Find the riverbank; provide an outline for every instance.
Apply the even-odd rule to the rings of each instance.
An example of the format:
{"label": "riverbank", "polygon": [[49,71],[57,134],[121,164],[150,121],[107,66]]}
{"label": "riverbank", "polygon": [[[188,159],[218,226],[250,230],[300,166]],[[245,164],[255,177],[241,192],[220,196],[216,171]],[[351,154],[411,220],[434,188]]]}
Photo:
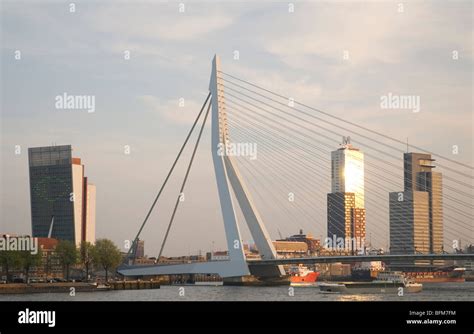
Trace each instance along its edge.
{"label": "riverbank", "polygon": [[[79,292],[90,292],[98,290],[97,285],[88,283],[75,283],[70,282],[66,283],[33,283],[29,284],[23,283],[16,283],[0,284],[0,294],[20,294],[43,293],[68,292],[74,291]],[[72,287],[75,290],[71,290]]]}
{"label": "riverbank", "polygon": [[73,291],[76,292],[95,292],[113,290],[129,290],[152,289],[160,289],[160,283],[153,281],[115,281],[105,285],[99,285],[95,283],[82,283],[78,282],[56,283],[33,283],[29,284],[23,283],[16,283],[0,284],[0,294],[22,294],[45,293],[69,293]]}

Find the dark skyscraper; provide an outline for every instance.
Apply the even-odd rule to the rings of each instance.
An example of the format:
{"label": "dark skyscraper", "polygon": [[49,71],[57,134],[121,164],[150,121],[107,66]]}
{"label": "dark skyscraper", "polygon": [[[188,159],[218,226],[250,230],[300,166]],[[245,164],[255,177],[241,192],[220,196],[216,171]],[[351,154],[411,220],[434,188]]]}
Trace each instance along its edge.
{"label": "dark skyscraper", "polygon": [[87,178],[84,178],[84,168],[79,158],[72,158],[72,149],[70,145],[29,148],[30,200],[31,199],[32,237],[47,237],[51,232],[51,237],[62,240],[68,240],[74,242],[77,246],[83,239],[95,243],[95,186],[87,183]]}
{"label": "dark skyscraper", "polygon": [[[71,146],[55,146],[49,147],[30,148],[28,151],[29,155],[30,190],[32,223],[32,233],[33,237],[47,237],[51,224],[53,223],[52,237],[63,240],[75,241],[74,220],[74,204],[70,199],[70,194],[73,192],[71,162],[72,162],[71,151]],[[54,222],[51,221],[54,215]]]}
{"label": "dark skyscraper", "polygon": [[[396,192],[390,193],[390,245],[391,253],[396,254],[431,253],[441,253],[443,249],[443,223],[442,200],[442,174],[433,171],[434,165],[430,154],[416,153],[404,153],[404,192]],[[433,261],[434,265],[442,265],[444,261]]]}

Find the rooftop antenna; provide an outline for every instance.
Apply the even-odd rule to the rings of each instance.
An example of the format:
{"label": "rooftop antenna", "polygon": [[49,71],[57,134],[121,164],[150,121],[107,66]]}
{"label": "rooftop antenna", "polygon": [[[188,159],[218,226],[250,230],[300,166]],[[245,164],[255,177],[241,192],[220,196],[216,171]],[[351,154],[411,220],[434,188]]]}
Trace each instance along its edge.
{"label": "rooftop antenna", "polygon": [[52,218],[48,234],[48,238],[51,238],[52,236],[52,232],[54,224],[54,216],[53,214]]}
{"label": "rooftop antenna", "polygon": [[407,153],[409,153],[409,147],[408,136],[407,138],[407,142],[406,140],[407,146]]}

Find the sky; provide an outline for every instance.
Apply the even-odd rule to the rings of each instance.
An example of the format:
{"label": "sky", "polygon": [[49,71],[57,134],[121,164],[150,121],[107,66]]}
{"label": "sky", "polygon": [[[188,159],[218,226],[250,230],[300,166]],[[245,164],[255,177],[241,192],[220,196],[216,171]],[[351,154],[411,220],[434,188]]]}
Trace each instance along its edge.
{"label": "sky", "polygon": [[[269,89],[402,140],[407,138],[422,147],[450,157],[453,144],[459,146],[458,161],[473,165],[472,75],[473,71],[472,28],[472,1],[424,1],[408,3],[400,10],[399,1],[354,1],[348,2],[294,1],[294,12],[290,12],[288,2],[187,1],[182,13],[179,2],[75,1],[75,11],[71,12],[70,1],[1,1],[1,140],[0,231],[10,233],[31,233],[27,147],[72,144],[74,156],[82,158],[88,180],[97,186],[97,237],[110,238],[123,249],[126,240],[133,238],[166,175],[183,140],[208,91],[212,56],[220,54],[224,71]],[[177,255],[226,248],[211,157],[209,123],[192,170],[186,196],[172,229],[164,254]],[[185,167],[181,163],[142,235],[148,256],[157,255]],[[272,238],[297,233],[301,228],[316,235],[324,235],[326,221],[316,219],[313,223],[284,222],[266,223]],[[380,97],[389,93],[421,96],[421,112],[415,113],[404,110],[381,110]],[[94,114],[83,110],[59,110],[55,108],[55,96],[64,94],[95,96],[96,108]],[[385,247],[388,236],[383,232],[378,245]],[[243,228],[244,239],[251,240],[249,233]],[[16,144],[21,146],[21,154],[15,154]],[[127,144],[132,153],[123,153]],[[235,51],[239,51],[239,59],[234,59]]]}

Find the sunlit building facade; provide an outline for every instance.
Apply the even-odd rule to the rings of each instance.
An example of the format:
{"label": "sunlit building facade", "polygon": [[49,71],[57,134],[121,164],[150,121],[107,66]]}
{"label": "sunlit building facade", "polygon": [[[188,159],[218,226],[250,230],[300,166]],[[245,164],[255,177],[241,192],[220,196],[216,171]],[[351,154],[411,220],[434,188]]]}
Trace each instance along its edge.
{"label": "sunlit building facade", "polygon": [[95,244],[96,236],[96,186],[93,184],[87,182],[87,178],[85,178],[84,186],[86,190],[85,191],[86,197],[85,214],[82,234],[84,240]]}
{"label": "sunlit building facade", "polygon": [[327,223],[328,239],[335,240],[338,238],[349,239],[359,239],[358,244],[365,242],[366,232],[366,220],[364,204],[364,155],[360,150],[352,146],[349,138],[344,138],[344,144],[338,150],[331,152],[331,192],[327,196]]}
{"label": "sunlit building facade", "polygon": [[359,208],[364,208],[364,154],[359,149],[355,148],[349,143],[344,145],[336,151],[331,152],[331,193],[355,193],[355,206]]}
{"label": "sunlit building facade", "polygon": [[[419,191],[424,191],[428,193],[429,205],[429,221],[430,243],[430,253],[442,253],[444,249],[443,244],[443,240],[444,236],[443,231],[443,206],[442,197],[443,199],[442,190],[442,174],[438,172],[419,172],[417,179],[417,183]],[[444,262],[437,262],[440,264]]]}

